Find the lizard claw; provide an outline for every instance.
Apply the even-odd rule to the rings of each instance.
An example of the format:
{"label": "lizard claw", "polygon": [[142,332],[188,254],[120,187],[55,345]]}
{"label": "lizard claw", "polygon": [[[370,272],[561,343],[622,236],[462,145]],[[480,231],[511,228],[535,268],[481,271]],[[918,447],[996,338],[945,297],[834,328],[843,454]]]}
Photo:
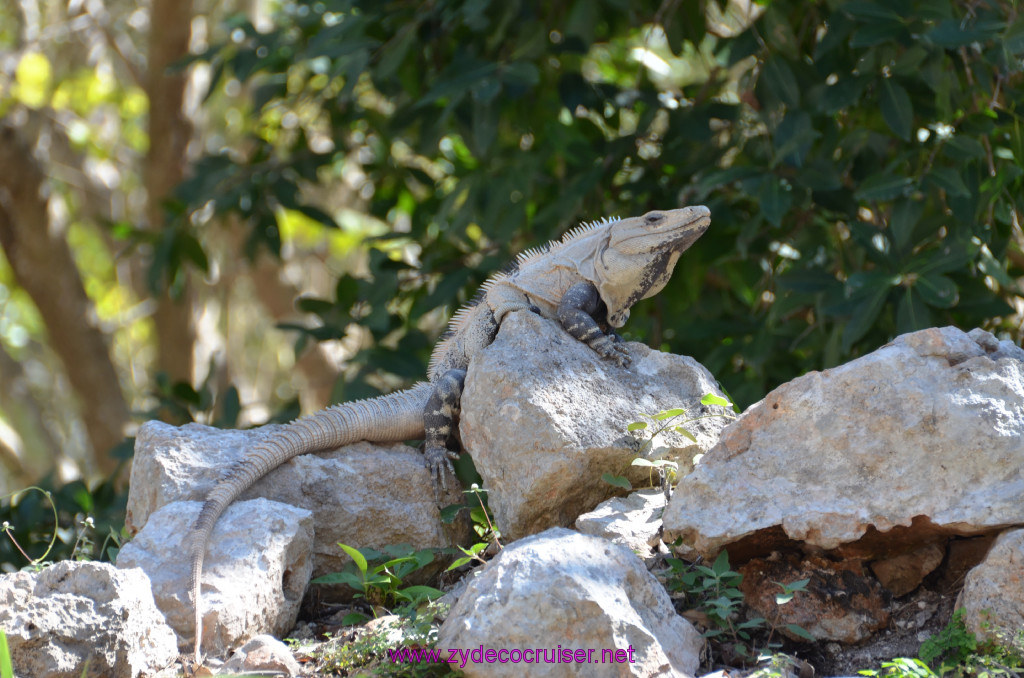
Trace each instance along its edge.
{"label": "lizard claw", "polygon": [[624,344],[616,342],[607,336],[604,336],[590,345],[602,358],[610,360],[614,362],[620,367],[628,367],[632,361]]}
{"label": "lizard claw", "polygon": [[447,475],[451,474],[454,478],[455,470],[451,460],[460,458],[458,453],[443,447],[427,446],[423,453],[432,478],[435,499],[440,504],[441,490],[447,492]]}

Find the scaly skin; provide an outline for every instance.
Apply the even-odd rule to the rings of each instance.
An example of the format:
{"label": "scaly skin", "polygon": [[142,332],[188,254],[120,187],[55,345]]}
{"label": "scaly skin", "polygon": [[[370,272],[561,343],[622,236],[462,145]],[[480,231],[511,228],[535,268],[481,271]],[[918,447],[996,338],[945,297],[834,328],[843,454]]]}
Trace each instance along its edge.
{"label": "scaly skin", "polygon": [[453,316],[447,336],[435,346],[428,371],[429,382],[421,382],[410,389],[368,400],[339,404],[284,426],[260,441],[211,491],[191,532],[191,586],[195,608],[195,660],[201,662],[202,623],[200,597],[202,566],[207,543],[218,518],[234,499],[277,466],[299,454],[332,449],[358,441],[389,442],[425,438],[425,458],[435,484],[446,488],[446,473],[454,473],[452,462],[459,454],[448,448],[453,422],[458,413],[466,372],[471,358],[492,342],[504,317],[512,311],[528,310],[559,322],[566,331],[605,358],[625,368],[631,360],[614,329],[623,325],[633,304],[660,291],[667,282],[679,257],[710,225],[710,214],[706,207],[687,207],[620,220],[604,220],[576,228],[560,240],[519,255],[512,271],[495,275],[483,284],[480,302],[463,308]]}

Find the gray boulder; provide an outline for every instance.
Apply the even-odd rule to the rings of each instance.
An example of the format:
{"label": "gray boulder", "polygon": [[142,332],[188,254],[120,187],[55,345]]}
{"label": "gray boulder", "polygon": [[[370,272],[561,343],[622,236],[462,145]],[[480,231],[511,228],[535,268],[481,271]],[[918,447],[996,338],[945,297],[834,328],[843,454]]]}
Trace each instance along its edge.
{"label": "gray boulder", "polygon": [[917,549],[943,535],[981,534],[1024,523],[1024,483],[1014,469],[1024,468],[1024,350],[978,329],[967,334],[951,326],[906,334],[874,352],[837,368],[807,374],[779,387],[733,422],[693,473],[682,479],[663,516],[666,543],[678,537],[708,558],[727,546],[731,555],[769,552],[791,538],[822,549],[841,549],[848,555],[869,559]]}
{"label": "gray boulder", "polygon": [[[572,525],[576,518],[620,491],[600,479],[604,472],[627,476],[636,488],[649,485],[649,470],[630,466],[640,444],[626,430],[626,426],[646,414],[685,406],[691,416],[727,412],[723,407],[699,405],[701,397],[709,393],[722,395],[714,376],[692,358],[659,352],[638,343],[626,343],[633,365],[624,369],[604,360],[553,322],[526,311],[507,315],[494,342],[471,361],[462,400],[461,437],[488,489],[490,505],[502,534],[514,539],[552,527]],[[707,417],[686,426],[698,440],[696,444],[674,432],[663,443],[681,457],[690,458],[713,447],[728,420]]]}
{"label": "gray boulder", "polygon": [[578,517],[575,524],[576,529],[582,533],[605,538],[624,546],[642,557],[650,556],[660,542],[661,515],[667,502],[664,492],[657,488],[637,491],[625,497],[615,497],[601,503],[592,511]]}
{"label": "gray boulder", "polygon": [[438,647],[458,650],[459,666],[468,676],[692,676],[698,668],[703,639],[694,627],[676,613],[667,592],[634,554],[621,545],[558,527],[511,544],[476,574],[439,631]]}
{"label": "gray boulder", "polygon": [[968,628],[980,638],[987,638],[1007,645],[1013,634],[1024,631],[1024,529],[1006,531],[998,537],[983,561],[967,574],[958,604],[964,611],[964,620]]}
{"label": "gray boulder", "polygon": [[[430,475],[418,450],[402,444],[378,444],[362,442],[326,452],[300,455],[271,472],[240,496],[241,501],[261,497],[311,511],[316,528],[313,549],[313,577],[341,570],[349,560],[336,544],[377,548],[394,544],[410,544],[416,549],[449,547],[462,535],[458,530],[441,524]],[[202,501],[228,468],[244,455],[249,446],[274,427],[265,427],[251,431],[224,430],[196,424],[176,427],[154,421],[144,424],[137,435],[126,521],[130,533],[141,529],[155,510],[175,501]],[[462,499],[455,492],[447,498],[452,504]]]}
{"label": "gray boulder", "polygon": [[272,636],[268,635],[262,635],[254,638],[236,651],[223,667],[223,673],[240,674],[250,674],[254,673],[279,675],[294,678],[303,674],[301,667],[287,646]]}
{"label": "gray boulder", "polygon": [[15,673],[23,678],[131,678],[153,676],[177,658],[176,637],[155,604],[147,575],[140,569],[119,570],[108,563],[61,561],[36,572],[24,571],[0,576],[0,627],[6,634]]}
{"label": "gray boulder", "polygon": [[[294,626],[312,569],[313,517],[309,511],[263,499],[233,503],[217,523],[209,541],[202,578],[203,652],[221,656],[256,636],[268,633],[282,635]],[[176,502],[163,507],[151,515],[144,528],[119,551],[117,563],[120,568],[142,568],[152,582],[152,596],[179,638],[178,645],[182,652],[191,652],[195,632],[190,583],[189,530],[200,510],[200,502]]]}

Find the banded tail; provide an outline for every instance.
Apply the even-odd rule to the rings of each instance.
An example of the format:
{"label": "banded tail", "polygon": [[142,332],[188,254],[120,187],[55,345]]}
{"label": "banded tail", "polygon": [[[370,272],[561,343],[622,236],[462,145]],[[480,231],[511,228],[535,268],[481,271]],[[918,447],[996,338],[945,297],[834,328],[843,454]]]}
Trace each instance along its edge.
{"label": "banded tail", "polygon": [[432,391],[432,385],[422,381],[409,389],[371,399],[341,403],[289,424],[260,441],[221,479],[208,496],[192,529],[190,586],[193,594],[195,621],[195,660],[201,664],[202,619],[200,597],[202,567],[208,540],[218,519],[227,507],[243,492],[287,460],[304,453],[327,450],[359,441],[396,442],[423,437],[423,412]]}

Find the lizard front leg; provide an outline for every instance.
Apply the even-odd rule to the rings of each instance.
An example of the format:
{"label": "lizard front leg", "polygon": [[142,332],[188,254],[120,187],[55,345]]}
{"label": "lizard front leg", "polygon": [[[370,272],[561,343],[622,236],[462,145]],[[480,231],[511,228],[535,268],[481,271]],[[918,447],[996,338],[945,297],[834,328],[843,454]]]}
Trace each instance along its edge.
{"label": "lizard front leg", "polygon": [[448,448],[447,444],[453,432],[453,422],[460,409],[461,399],[466,377],[466,369],[453,368],[446,371],[434,380],[433,389],[424,410],[423,418],[425,433],[425,446],[424,455],[434,483],[435,498],[440,499],[438,486],[447,491],[446,470],[454,476],[455,471],[451,460],[459,458],[459,453]]}
{"label": "lizard front leg", "polygon": [[621,367],[629,366],[631,360],[620,338],[610,336],[603,331],[594,316],[601,308],[602,302],[596,286],[589,282],[581,282],[573,285],[565,292],[557,308],[557,316],[564,329],[573,337],[589,346],[602,357],[614,361]]}

